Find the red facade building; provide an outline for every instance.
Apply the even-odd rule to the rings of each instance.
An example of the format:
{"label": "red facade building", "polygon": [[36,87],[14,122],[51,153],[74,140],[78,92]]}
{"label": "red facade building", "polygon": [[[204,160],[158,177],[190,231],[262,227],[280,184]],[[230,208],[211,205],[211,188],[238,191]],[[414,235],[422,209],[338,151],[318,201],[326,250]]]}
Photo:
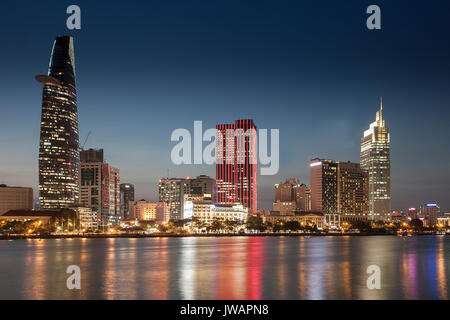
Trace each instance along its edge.
{"label": "red facade building", "polygon": [[249,209],[249,213],[256,213],[257,209],[257,129],[252,119],[245,119],[243,120],[238,120],[233,124],[218,124],[216,127],[216,172],[217,194],[217,202],[221,204],[234,203],[240,203]]}

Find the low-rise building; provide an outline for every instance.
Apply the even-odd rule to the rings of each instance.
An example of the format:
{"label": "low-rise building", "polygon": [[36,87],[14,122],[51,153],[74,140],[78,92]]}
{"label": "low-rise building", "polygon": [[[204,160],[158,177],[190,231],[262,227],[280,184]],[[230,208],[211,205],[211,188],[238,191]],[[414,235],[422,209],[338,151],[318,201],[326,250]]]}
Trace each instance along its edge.
{"label": "low-rise building", "polygon": [[50,224],[54,219],[56,211],[50,210],[43,210],[39,211],[29,210],[9,210],[9,211],[0,216],[0,220],[25,222],[30,221],[40,221],[44,224]]}
{"label": "low-rise building", "polygon": [[140,221],[155,221],[156,219],[157,211],[157,207],[158,203],[149,202],[143,199],[136,202],[130,202],[130,206],[129,208],[131,215]]}
{"label": "low-rise building", "polygon": [[226,221],[235,221],[243,224],[247,219],[248,213],[248,209],[241,204],[237,203],[231,204],[214,204],[211,198],[194,195],[186,195],[184,201],[184,216],[189,217],[198,223],[207,224],[205,225],[212,224],[215,220]]}
{"label": "low-rise building", "polygon": [[79,222],[80,224],[79,226],[81,230],[88,230],[97,229],[99,226],[98,221],[99,221],[98,217],[97,212],[92,210],[92,208],[79,206],[73,206],[75,207],[70,207],[70,209],[74,210],[76,214],[76,218]]}
{"label": "low-rise building", "polygon": [[325,219],[323,213],[314,212],[310,212],[296,211],[292,214],[288,215],[282,215],[278,212],[272,210],[269,215],[263,217],[263,221],[266,222],[276,223],[277,222],[297,221],[302,226],[307,226],[311,227],[315,226],[319,229],[323,229],[325,225]]}
{"label": "low-rise building", "polygon": [[273,203],[273,211],[279,211],[281,215],[288,214],[289,214],[293,212],[297,209],[297,206],[295,201],[291,201],[287,202],[277,201],[278,202]]}
{"label": "low-rise building", "polygon": [[25,210],[29,210],[33,209],[33,192],[32,188],[28,187],[12,187],[2,184],[0,186],[0,215],[10,210],[18,210],[22,209]]}

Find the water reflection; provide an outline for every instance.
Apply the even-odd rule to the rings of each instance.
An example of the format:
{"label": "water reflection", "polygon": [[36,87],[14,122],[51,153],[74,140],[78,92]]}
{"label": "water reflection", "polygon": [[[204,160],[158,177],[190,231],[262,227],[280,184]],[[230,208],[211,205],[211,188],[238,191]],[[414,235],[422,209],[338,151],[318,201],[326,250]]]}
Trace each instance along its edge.
{"label": "water reflection", "polygon": [[[423,236],[404,238],[388,236],[384,237],[265,237],[98,239],[25,240],[0,242],[0,299],[448,299],[448,255],[446,251],[450,237]],[[82,290],[70,290],[66,288],[66,268],[72,264],[79,265],[82,273]],[[369,290],[366,286],[367,275],[366,270],[371,263],[380,266],[382,273],[382,290]]]}

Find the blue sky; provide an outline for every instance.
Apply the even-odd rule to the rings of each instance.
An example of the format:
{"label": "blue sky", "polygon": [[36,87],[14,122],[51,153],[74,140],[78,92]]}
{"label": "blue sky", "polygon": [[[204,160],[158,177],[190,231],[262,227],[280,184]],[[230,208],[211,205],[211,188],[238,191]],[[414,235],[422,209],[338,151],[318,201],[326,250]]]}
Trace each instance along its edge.
{"label": "blue sky", "polygon": [[[273,184],[293,175],[309,185],[309,160],[316,157],[345,161],[359,161],[360,138],[378,110],[380,94],[384,96],[384,115],[391,134],[392,208],[398,209],[437,201],[445,210],[450,208],[448,185],[450,180],[449,155],[450,55],[448,5],[445,1],[347,1],[340,3],[333,1],[145,1],[114,2],[110,1],[6,1],[0,15],[0,151],[0,183],[34,187],[37,196],[37,166],[42,86],[33,79],[34,75],[46,73],[52,45],[55,35],[70,34],[74,36],[77,75],[80,142],[91,131],[86,147],[104,148],[107,161],[121,170],[121,181],[135,184],[138,198],[157,200],[157,178],[166,175],[169,167],[172,176],[193,176],[204,173],[215,177],[215,167],[202,165],[177,166],[170,164],[171,132],[177,128],[193,129],[193,120],[202,120],[204,129],[243,118],[253,118],[258,128],[280,128],[280,170],[277,176],[259,176],[259,200],[262,208],[270,208],[273,197]],[[365,26],[367,5],[378,4],[381,9],[382,30],[370,31]],[[66,9],[71,3],[81,6],[81,30],[69,31],[66,27]]]}

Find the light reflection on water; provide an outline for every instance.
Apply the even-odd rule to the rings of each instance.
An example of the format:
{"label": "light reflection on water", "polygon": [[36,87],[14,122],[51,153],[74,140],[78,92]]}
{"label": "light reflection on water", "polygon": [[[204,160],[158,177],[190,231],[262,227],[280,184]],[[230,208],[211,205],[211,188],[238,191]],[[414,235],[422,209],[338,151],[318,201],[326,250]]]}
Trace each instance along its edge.
{"label": "light reflection on water", "polygon": [[[0,299],[448,299],[449,259],[450,237],[437,236],[404,237],[386,236],[367,237],[253,237],[187,238],[74,239],[0,241]],[[81,269],[81,290],[70,290],[66,288],[66,268],[70,265],[78,265]],[[370,290],[366,288],[367,266],[377,264],[381,269],[381,290]]]}

